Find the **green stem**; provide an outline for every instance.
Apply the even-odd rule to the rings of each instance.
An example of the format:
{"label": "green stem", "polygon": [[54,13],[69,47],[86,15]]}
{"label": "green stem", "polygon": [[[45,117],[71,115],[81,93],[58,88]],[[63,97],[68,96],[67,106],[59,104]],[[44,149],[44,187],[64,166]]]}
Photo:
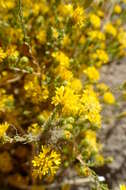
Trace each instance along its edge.
{"label": "green stem", "polygon": [[26,36],[26,31],[24,21],[22,7],[22,0],[18,0],[19,14],[19,16],[20,20],[23,33],[24,37],[24,41],[26,42],[26,41],[27,37],[26,39],[27,34]]}

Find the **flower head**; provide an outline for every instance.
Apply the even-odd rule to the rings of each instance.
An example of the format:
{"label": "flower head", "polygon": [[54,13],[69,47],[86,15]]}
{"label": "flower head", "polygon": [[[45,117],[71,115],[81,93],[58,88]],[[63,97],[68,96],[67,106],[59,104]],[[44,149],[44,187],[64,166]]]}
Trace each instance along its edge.
{"label": "flower head", "polygon": [[81,27],[83,27],[85,19],[85,15],[84,10],[83,8],[78,6],[74,11],[73,14],[73,19],[75,23],[76,24]]}
{"label": "flower head", "polygon": [[99,60],[99,62],[101,62],[103,64],[108,63],[109,59],[109,57],[106,51],[101,49],[97,49],[96,52],[91,55],[91,58],[94,60]]}
{"label": "flower head", "polygon": [[114,95],[110,92],[106,92],[105,91],[104,95],[103,99],[104,97],[104,102],[108,104],[114,104],[115,103],[115,99]]}
{"label": "flower head", "polygon": [[106,39],[104,33],[98,30],[92,30],[88,32],[88,36],[89,36],[91,40],[97,40],[104,41]]}
{"label": "flower head", "polygon": [[117,14],[120,14],[122,11],[122,9],[120,5],[118,4],[116,4],[114,8],[114,12]]}
{"label": "flower head", "polygon": [[32,78],[28,78],[28,81],[27,79],[24,85],[24,89],[26,93],[25,94],[26,97],[31,99],[31,101],[37,104],[41,102],[43,102],[47,100],[48,98],[49,93],[47,85],[43,83],[43,84],[40,85],[38,81],[38,79],[36,76]]}
{"label": "flower head", "polygon": [[87,130],[85,133],[85,138],[89,145],[91,149],[96,150],[94,151],[98,151],[97,143],[96,138],[96,133],[95,132],[91,130]]}
{"label": "flower head", "polygon": [[36,37],[38,41],[42,44],[45,44],[46,42],[46,31],[44,30],[40,30],[40,31],[37,35]]}
{"label": "flower head", "polygon": [[98,71],[94,66],[90,66],[92,67],[89,67],[84,70],[84,74],[87,76],[89,80],[95,82],[99,80],[100,76]]}
{"label": "flower head", "polygon": [[69,86],[62,86],[56,89],[56,95],[54,96],[52,100],[52,104],[56,105],[55,106],[59,104],[62,106],[62,113],[65,115],[69,115],[73,114],[74,115],[78,114],[80,107],[79,99],[79,95],[77,94],[75,94],[74,90]]}
{"label": "flower head", "polygon": [[104,27],[106,33],[107,33],[113,36],[114,38],[117,34],[117,31],[115,27],[110,23],[107,23]]}
{"label": "flower head", "polygon": [[98,100],[98,98],[92,87],[93,86],[86,86],[88,87],[84,90],[81,100],[82,105],[81,109],[80,113],[81,111],[81,114],[84,114],[85,118],[85,119],[89,120],[92,124],[97,126],[100,127],[101,125],[101,118],[100,114],[101,110],[101,106]]}
{"label": "flower head", "polygon": [[125,44],[126,40],[126,31],[123,29],[121,27],[117,37],[120,44],[123,48],[126,48],[126,42]]}
{"label": "flower head", "polygon": [[10,125],[6,122],[2,124],[0,124],[0,138],[4,136],[9,126]]}
{"label": "flower head", "polygon": [[97,15],[94,14],[90,14],[90,20],[91,24],[95,27],[93,28],[100,28],[101,24],[101,20],[100,19]]}
{"label": "flower head", "polygon": [[58,8],[60,14],[64,16],[71,16],[73,13],[73,5],[71,4],[67,4],[63,5],[65,4],[60,4]]}
{"label": "flower head", "polygon": [[50,147],[42,146],[42,153],[41,151],[37,157],[36,155],[33,161],[32,159],[33,169],[33,174],[35,177],[39,177],[41,180],[42,176],[44,176],[50,173],[53,177],[54,176],[59,167],[59,166],[61,163],[61,159],[60,154],[56,152],[57,151],[51,149]]}
{"label": "flower head", "polygon": [[57,51],[59,52],[54,52],[52,53],[52,57],[54,57],[57,62],[59,62],[60,65],[67,68],[68,66],[69,68],[69,60],[70,62],[69,57],[68,57],[61,51]]}

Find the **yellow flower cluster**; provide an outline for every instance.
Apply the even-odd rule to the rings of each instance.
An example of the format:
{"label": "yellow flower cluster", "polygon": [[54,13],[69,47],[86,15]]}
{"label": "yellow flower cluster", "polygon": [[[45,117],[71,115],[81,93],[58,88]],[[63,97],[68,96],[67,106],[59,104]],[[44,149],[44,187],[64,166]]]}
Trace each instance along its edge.
{"label": "yellow flower cluster", "polygon": [[0,46],[0,63],[5,59],[7,55]]}
{"label": "yellow flower cluster", "polygon": [[9,124],[6,122],[2,124],[0,124],[0,138],[4,136],[5,135],[8,128],[9,128]]}
{"label": "yellow flower cluster", "polygon": [[101,107],[96,94],[91,86],[88,86],[84,91],[82,95],[82,97],[78,94],[75,93],[73,89],[72,90],[70,86],[62,86],[56,89],[56,94],[52,99],[52,104],[54,104],[56,106],[60,104],[62,107],[62,113],[66,115],[72,115],[70,114],[77,115],[82,115],[86,118],[85,119],[90,121],[90,123],[99,127],[101,126],[101,117],[100,115]]}
{"label": "yellow flower cluster", "polygon": [[26,82],[24,85],[24,89],[26,93],[25,95],[26,97],[31,99],[34,103],[38,103],[46,101],[48,97],[48,93],[49,94],[47,86],[45,84],[39,85],[39,82],[37,77],[35,75],[33,78],[29,78],[29,82],[27,79]]}
{"label": "yellow flower cluster", "polygon": [[96,28],[100,28],[101,24],[101,22],[100,18],[96,15],[92,13],[90,15],[90,21],[93,27]]}
{"label": "yellow flower cluster", "polygon": [[60,65],[58,65],[55,70],[54,72],[55,74],[60,76],[62,80],[63,78],[64,82],[66,79],[66,81],[70,81],[73,77],[73,73],[65,67]]}
{"label": "yellow flower cluster", "polygon": [[104,41],[106,38],[103,32],[102,32],[98,30],[92,30],[94,31],[89,31],[88,34],[91,40],[100,40]]}
{"label": "yellow flower cluster", "polygon": [[105,32],[113,36],[114,38],[117,34],[117,32],[116,28],[111,24],[113,23],[108,23],[103,27],[105,28]]}
{"label": "yellow flower cluster", "polygon": [[99,61],[97,62],[101,65],[107,63],[108,63],[109,59],[109,57],[107,53],[106,54],[105,50],[99,49],[97,50],[96,51],[96,52],[91,55],[91,58],[94,60]]}
{"label": "yellow flower cluster", "polygon": [[58,104],[62,105],[62,113],[66,115],[72,115],[70,114],[76,115],[79,111],[80,107],[79,102],[79,95],[75,94],[74,90],[72,89],[68,86],[62,86],[56,89],[56,94],[52,99],[52,105],[53,103],[56,107]]}
{"label": "yellow flower cluster", "polygon": [[60,154],[56,152],[57,151],[51,149],[50,147],[42,146],[42,150],[37,157],[36,155],[35,157],[32,161],[33,167],[33,176],[35,177],[39,177],[41,180],[42,176],[49,175],[54,176],[59,167],[61,163],[61,158]]}
{"label": "yellow flower cluster", "polygon": [[97,89],[101,92],[105,92],[110,89],[109,88],[105,83],[104,83],[98,83],[97,85]]}
{"label": "yellow flower cluster", "polygon": [[92,67],[89,67],[84,70],[84,74],[88,77],[89,80],[93,82],[97,82],[99,80],[100,76],[98,71],[94,66],[90,66]]}
{"label": "yellow flower cluster", "polygon": [[80,26],[81,27],[85,26],[84,25],[85,17],[84,9],[83,8],[78,6],[74,11],[73,14],[73,19],[76,25]]}
{"label": "yellow flower cluster", "polygon": [[70,16],[70,18],[73,14],[73,5],[71,4],[63,4],[63,3],[59,5],[58,9],[60,14],[62,14],[64,16]]}
{"label": "yellow flower cluster", "polygon": [[89,148],[93,149],[94,151],[98,151],[98,147],[96,137],[96,133],[95,132],[91,130],[87,130],[85,133],[85,139],[89,145]]}
{"label": "yellow flower cluster", "polygon": [[83,86],[82,87],[82,83],[81,80],[80,80],[76,78],[72,78],[71,82],[70,83],[71,88],[77,93],[81,91]]}
{"label": "yellow flower cluster", "polygon": [[[116,101],[114,96],[108,86],[103,83],[99,83],[100,79],[100,67],[107,64],[120,60],[126,56],[126,30],[124,24],[125,6],[126,8],[125,0],[119,1],[112,6],[111,15],[108,15],[109,11],[107,9],[109,1],[98,0],[82,1],[71,0],[67,1],[61,0],[21,0],[21,6],[17,0],[1,0],[0,3],[0,94],[0,121],[4,119],[13,124],[17,130],[16,137],[13,129],[8,133],[14,141],[24,141],[26,137],[26,143],[34,140],[36,144],[35,148],[35,152],[39,152],[38,148],[43,144],[51,144],[51,146],[42,146],[42,151],[32,160],[34,176],[41,178],[45,175],[46,181],[49,174],[54,175],[59,167],[61,162],[61,155],[63,158],[63,167],[61,167],[61,173],[64,167],[73,167],[72,163],[79,164],[75,162],[78,153],[82,156],[82,160],[86,165],[91,163],[94,167],[103,164],[104,160],[100,152],[101,148],[97,141],[97,131],[101,126],[101,110],[105,104],[114,105]],[[0,138],[5,135],[9,125],[3,122],[0,126]],[[51,148],[55,147],[63,151],[59,153]],[[23,137],[18,136],[18,130],[24,133]],[[87,166],[84,173],[90,173]],[[20,19],[15,19],[16,12]],[[31,177],[27,176],[28,180]],[[100,102],[102,103],[102,108]]]}
{"label": "yellow flower cluster", "polygon": [[121,45],[121,48],[126,48],[126,42],[125,44],[126,36],[126,30],[125,32],[123,28],[120,28],[120,30],[118,36],[118,40]]}
{"label": "yellow flower cluster", "polygon": [[15,4],[15,2],[10,0],[7,1],[1,0],[0,5],[2,8],[6,9],[10,9],[14,8]]}
{"label": "yellow flower cluster", "polygon": [[28,7],[32,9],[32,14],[33,12],[34,16],[38,16],[40,12],[44,14],[48,13],[49,9],[48,5],[47,5],[46,1],[42,1],[35,3],[32,2],[28,0],[26,1],[28,2],[24,1],[24,4],[28,6]]}
{"label": "yellow flower cluster", "polygon": [[89,86],[84,90],[81,100],[82,107],[81,105],[81,111],[84,115],[85,119],[89,120],[92,124],[97,126],[100,127],[101,127],[101,116],[100,114],[101,110],[101,106],[99,102],[98,98],[92,87],[93,86]]}
{"label": "yellow flower cluster", "polygon": [[8,111],[12,111],[12,110],[14,106],[14,99],[13,95],[8,95],[5,90],[1,88],[0,91],[0,101],[1,99],[0,104],[0,111],[3,112]]}
{"label": "yellow flower cluster", "polygon": [[38,41],[42,44],[45,44],[46,42],[46,31],[44,30],[40,30],[37,35],[36,37]]}
{"label": "yellow flower cluster", "polygon": [[54,52],[52,55],[55,59],[58,63],[59,62],[60,65],[67,68],[69,67],[69,61],[70,63],[69,57],[64,54],[64,53],[60,51],[58,52]]}

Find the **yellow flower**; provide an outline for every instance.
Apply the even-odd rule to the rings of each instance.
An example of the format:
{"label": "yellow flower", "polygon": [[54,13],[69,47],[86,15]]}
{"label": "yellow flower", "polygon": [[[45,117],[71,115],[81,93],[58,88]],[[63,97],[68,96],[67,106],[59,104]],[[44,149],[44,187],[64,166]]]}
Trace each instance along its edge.
{"label": "yellow flower", "polygon": [[55,74],[59,75],[62,79],[67,81],[71,81],[71,80],[73,77],[73,73],[69,70],[63,66],[59,65],[55,70]]}
{"label": "yellow flower", "polygon": [[87,76],[90,81],[97,82],[99,80],[100,76],[98,70],[93,66],[89,67],[88,67],[83,71],[86,76]]}
{"label": "yellow flower", "polygon": [[105,103],[110,104],[114,104],[115,103],[115,99],[114,95],[110,92],[106,92],[106,94],[105,92],[103,98]]}
{"label": "yellow flower", "polygon": [[106,54],[105,50],[99,49],[95,51],[97,52],[92,54],[91,53],[91,58],[95,60],[99,60],[102,64],[103,62],[103,64],[108,63],[109,59],[109,57],[107,53]]}
{"label": "yellow flower", "polygon": [[45,44],[46,42],[46,31],[45,30],[41,30],[37,35],[36,37],[38,41],[42,44]]}
{"label": "yellow flower", "polygon": [[70,39],[68,35],[65,35],[62,40],[61,43],[63,46],[66,46],[70,44]]}
{"label": "yellow flower", "polygon": [[65,139],[69,140],[71,138],[71,134],[70,131],[66,130],[64,130],[64,135]]}
{"label": "yellow flower", "polygon": [[47,86],[43,84],[41,87],[41,89],[43,100],[44,101],[48,99],[49,95],[48,87]]}
{"label": "yellow flower", "polygon": [[60,14],[64,16],[72,16],[73,12],[73,5],[71,4],[67,4],[63,5],[65,4],[60,4],[58,8]]}
{"label": "yellow flower", "polygon": [[100,114],[101,110],[101,106],[98,100],[98,98],[95,92],[94,91],[92,86],[87,86],[83,93],[82,97],[81,98],[81,103],[82,103],[80,111],[81,114],[84,114],[85,119],[89,120],[92,124],[98,126],[96,127],[101,127],[101,118]]}
{"label": "yellow flower", "polygon": [[88,32],[88,34],[92,41],[93,40],[98,40],[96,39],[103,41],[106,39],[104,33],[101,32],[97,30],[93,30],[93,31]]}
{"label": "yellow flower", "polygon": [[7,95],[5,90],[3,89],[1,89],[0,92],[0,111],[4,112],[7,111],[11,111],[13,109],[14,105],[14,99],[13,95]]}
{"label": "yellow flower", "polygon": [[117,37],[119,42],[122,46],[124,48],[126,48],[126,42],[125,44],[126,40],[126,31],[122,28],[121,27]]}
{"label": "yellow flower", "polygon": [[79,28],[83,27],[85,19],[85,13],[83,7],[79,7],[79,6],[74,10],[73,15],[74,16],[72,16],[75,23],[76,24],[79,26],[81,27]]}
{"label": "yellow flower", "polygon": [[96,52],[98,57],[100,61],[103,61],[103,63],[107,63],[109,60],[108,54],[103,50],[97,50]]}
{"label": "yellow flower", "polygon": [[101,24],[101,20],[100,17],[99,17],[96,15],[92,13],[91,13],[89,18],[91,23],[92,24],[94,28],[100,28]]}
{"label": "yellow flower", "polygon": [[121,186],[120,184],[120,190],[126,190],[126,185],[122,184]]}
{"label": "yellow flower", "polygon": [[46,121],[50,115],[50,111],[46,110],[45,109],[42,113],[43,116]]}
{"label": "yellow flower", "polygon": [[[38,121],[42,124],[46,121],[47,121],[47,120],[49,117],[51,113],[49,112],[51,111],[45,110],[41,112],[37,117]],[[40,129],[41,128],[40,132],[44,131],[43,130],[43,128],[38,126],[37,129]],[[32,127],[33,130],[34,125],[33,127],[31,126],[29,127]],[[36,124],[37,123],[33,124],[36,125]],[[36,129],[36,126],[35,127]]]}
{"label": "yellow flower", "polygon": [[0,124],[0,138],[4,136],[6,132],[9,127],[9,124],[6,122],[2,124]]}
{"label": "yellow flower", "polygon": [[5,0],[1,0],[0,5],[1,6],[6,9],[11,9],[15,7],[15,1],[10,0],[4,1]]}
{"label": "yellow flower", "polygon": [[86,41],[86,37],[83,35],[82,35],[79,41],[81,45],[82,43],[84,45]]}
{"label": "yellow flower", "polygon": [[115,27],[110,23],[107,23],[104,27],[106,33],[107,33],[113,36],[114,38],[117,34],[117,31]]}
{"label": "yellow flower", "polygon": [[69,61],[70,63],[69,57],[68,57],[61,51],[57,51],[59,52],[54,52],[52,53],[52,57],[54,57],[56,61],[60,63],[60,65],[61,65],[67,68],[69,67]]}
{"label": "yellow flower", "polygon": [[59,104],[63,105],[62,106],[62,113],[65,115],[69,115],[73,114],[74,115],[78,114],[79,110],[80,110],[79,95],[75,94],[73,89],[69,86],[62,86],[58,88],[56,88],[56,94],[52,99],[52,104],[56,105],[55,106]]}
{"label": "yellow flower", "polygon": [[26,91],[25,95],[26,97],[31,99],[33,102],[34,103],[38,103],[46,101],[48,97],[49,93],[48,88],[46,84],[41,84],[41,87],[40,85],[37,77],[35,76],[31,78],[28,78],[25,82],[24,87],[25,93]]}
{"label": "yellow flower", "polygon": [[7,55],[0,46],[0,63],[5,59]]}
{"label": "yellow flower", "polygon": [[36,123],[34,123],[28,127],[28,133],[31,133],[33,135],[37,135],[42,132],[42,127],[41,127]]}
{"label": "yellow flower", "polygon": [[38,15],[41,9],[40,6],[39,2],[38,4],[34,4],[34,7],[32,9],[34,15]]}
{"label": "yellow flower", "polygon": [[122,9],[120,5],[118,4],[116,4],[114,8],[114,12],[117,14],[120,14],[122,11]]}
{"label": "yellow flower", "polygon": [[123,21],[119,18],[117,19],[115,24],[118,26],[121,26],[122,22]]}
{"label": "yellow flower", "polygon": [[57,30],[54,28],[52,28],[52,34],[53,38],[57,39],[59,35]]}
{"label": "yellow flower", "polygon": [[78,92],[82,90],[82,84],[80,80],[76,78],[73,78],[73,79],[70,83],[71,88],[76,92]]}
{"label": "yellow flower", "polygon": [[33,176],[37,178],[38,176],[41,180],[42,176],[44,176],[50,174],[53,176],[57,173],[56,172],[58,169],[61,163],[61,158],[60,154],[56,152],[57,151],[51,149],[51,148],[46,146],[42,146],[42,150],[37,157],[36,155],[32,161],[33,167]]}
{"label": "yellow flower", "polygon": [[15,50],[18,48],[16,46],[12,45],[7,49],[7,55],[12,58],[14,59],[12,60],[16,60],[17,59],[19,55],[19,51]]}
{"label": "yellow flower", "polygon": [[99,166],[103,166],[105,161],[104,162],[104,157],[102,155],[98,154],[95,156],[96,165],[97,164]]}
{"label": "yellow flower", "polygon": [[97,13],[99,17],[104,17],[104,12],[102,10],[98,10]]}
{"label": "yellow flower", "polygon": [[[37,16],[40,12],[44,14],[46,14],[49,10],[49,9],[48,5],[44,2],[39,2],[35,3],[32,3],[32,11],[35,16]],[[30,4],[29,2],[28,4]]]}
{"label": "yellow flower", "polygon": [[87,130],[85,133],[85,138],[88,143],[90,147],[96,151],[98,151],[98,149],[96,139],[96,133],[95,132],[91,130]]}
{"label": "yellow flower", "polygon": [[64,95],[65,88],[66,87],[62,86],[58,88],[56,88],[56,94],[54,98],[53,96],[52,103],[53,104],[56,106],[61,103],[62,103],[62,102]]}
{"label": "yellow flower", "polygon": [[98,90],[104,92],[108,90],[109,88],[106,84],[102,83],[101,83],[97,84],[97,86]]}

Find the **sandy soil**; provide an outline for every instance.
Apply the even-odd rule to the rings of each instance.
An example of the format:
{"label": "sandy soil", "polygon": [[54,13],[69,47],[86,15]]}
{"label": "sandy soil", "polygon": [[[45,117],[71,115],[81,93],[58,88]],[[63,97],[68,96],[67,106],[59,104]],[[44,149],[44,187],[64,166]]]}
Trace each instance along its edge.
{"label": "sandy soil", "polygon": [[120,63],[114,63],[110,65],[106,66],[104,66],[101,70],[101,81],[104,82],[110,86],[117,99],[120,102],[115,107],[111,108],[108,105],[105,109],[103,114],[105,115],[106,120],[103,125],[103,127],[101,131],[101,139],[104,144],[104,154],[107,156],[112,156],[114,160],[112,163],[102,169],[101,174],[103,171],[103,175],[106,176],[107,180],[111,187],[111,189],[115,190],[119,189],[119,184],[122,183],[126,183],[126,118],[124,118],[118,119],[119,114],[124,111],[126,111],[126,101],[123,101],[123,102],[119,100],[120,92],[118,88],[125,80],[126,82],[126,60],[124,60]]}

